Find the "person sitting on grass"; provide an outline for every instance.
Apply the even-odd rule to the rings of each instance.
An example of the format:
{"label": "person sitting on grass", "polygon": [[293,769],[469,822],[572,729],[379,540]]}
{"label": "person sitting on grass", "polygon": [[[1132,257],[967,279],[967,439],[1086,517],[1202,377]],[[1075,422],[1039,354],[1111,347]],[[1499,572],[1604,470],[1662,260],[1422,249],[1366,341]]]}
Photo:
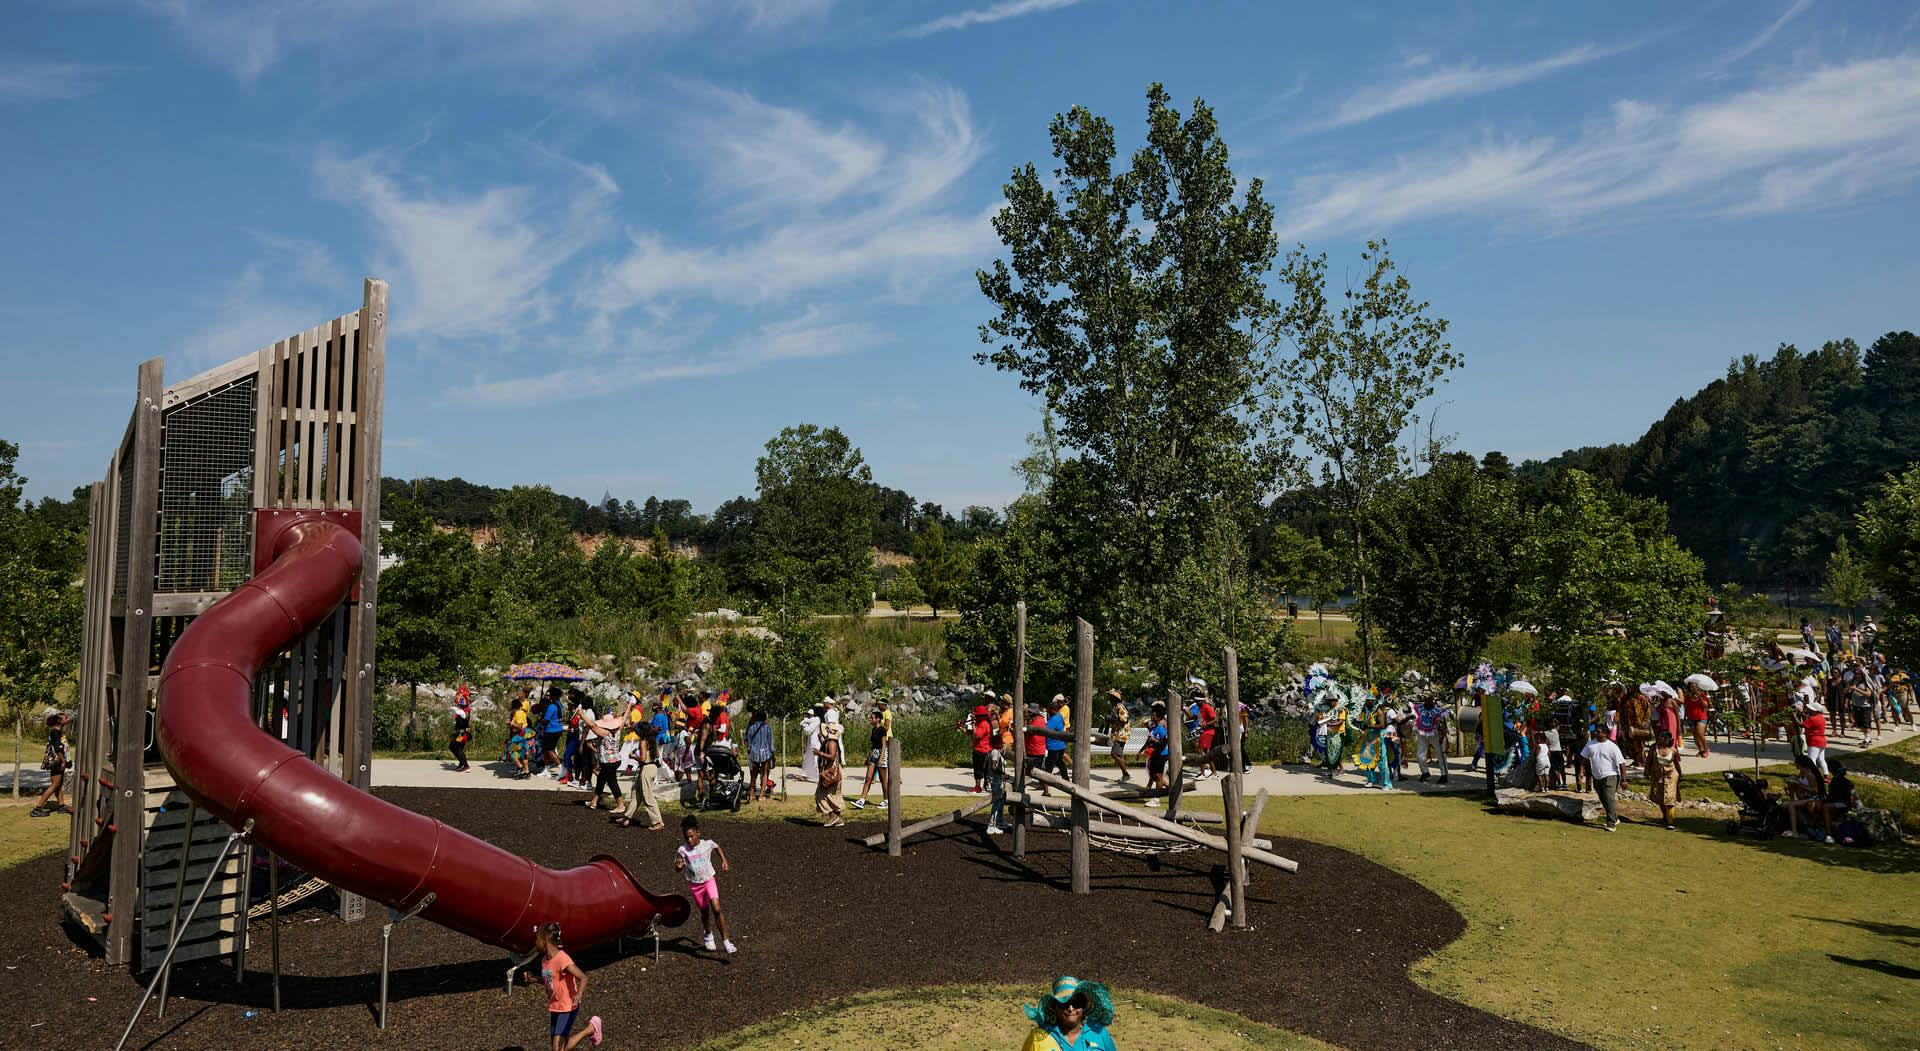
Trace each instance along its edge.
{"label": "person sitting on grass", "polygon": [[1803,816],[1810,822],[1817,816],[1821,821],[1826,839],[1833,839],[1833,820],[1836,815],[1843,817],[1859,805],[1854,787],[1843,766],[1836,760],[1828,763],[1832,777],[1816,790],[1818,780],[1809,766],[1803,765],[1801,778],[1789,783],[1790,790],[1801,796],[1785,804],[1789,820],[1788,836],[1799,836],[1800,821]]}
{"label": "person sitting on grass", "polygon": [[1039,1005],[1026,1005],[1022,1009],[1034,1026],[1022,1047],[1022,1051],[1118,1051],[1109,1030],[1115,1018],[1111,995],[1103,984],[1064,976],[1056,980],[1049,995],[1042,995]]}
{"label": "person sitting on grass", "polygon": [[694,814],[682,818],[681,826],[685,842],[676,849],[675,868],[683,873],[689,886],[694,905],[698,908],[705,933],[703,945],[709,951],[715,949],[715,931],[717,927],[725,953],[732,954],[737,951],[730,937],[725,919],[720,907],[716,871],[713,859],[718,856],[718,872],[730,872],[725,853],[714,840],[703,840],[699,820]]}
{"label": "person sitting on grass", "polygon": [[596,1046],[603,1041],[603,1023],[598,1015],[590,1017],[586,1028],[574,1033],[578,1013],[589,979],[563,948],[561,927],[558,923],[550,922],[535,926],[535,949],[541,958],[537,979],[532,970],[522,972],[524,980],[529,984],[538,981],[547,988],[551,1051],[569,1051],[589,1036]]}
{"label": "person sitting on grass", "polygon": [[886,729],[881,711],[875,710],[869,713],[870,723],[870,745],[867,755],[867,764],[862,790],[858,798],[852,801],[854,809],[865,809],[868,804],[867,796],[877,777],[880,783],[882,795],[880,804],[882,808],[888,807]]}
{"label": "person sitting on grass", "polygon": [[64,714],[56,712],[46,717],[47,740],[43,754],[42,769],[49,771],[49,782],[39,802],[30,813],[35,818],[46,817],[57,812],[71,815],[73,809],[62,802],[65,773],[71,763],[65,733],[68,720]]}

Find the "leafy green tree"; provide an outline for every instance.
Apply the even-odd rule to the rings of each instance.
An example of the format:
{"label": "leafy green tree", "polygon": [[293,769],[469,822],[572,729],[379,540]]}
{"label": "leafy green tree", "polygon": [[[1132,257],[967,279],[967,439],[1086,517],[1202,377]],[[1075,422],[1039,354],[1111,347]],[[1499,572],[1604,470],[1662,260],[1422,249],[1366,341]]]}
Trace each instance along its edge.
{"label": "leafy green tree", "polygon": [[84,523],[79,523],[52,500],[37,508],[24,498],[26,478],[17,473],[18,446],[0,439],[0,597],[0,708],[0,718],[12,724],[16,732],[14,794],[19,795],[20,742],[26,718],[54,704],[60,688],[74,679],[78,667],[83,597],[81,576],[85,555]]}
{"label": "leafy green tree", "polygon": [[937,616],[942,608],[950,608],[958,587],[966,572],[966,554],[964,550],[947,542],[945,530],[938,520],[927,522],[924,529],[914,537],[912,544],[913,565],[905,573]]}
{"label": "leafy green tree", "polygon": [[1872,586],[1868,576],[1867,567],[1855,559],[1846,538],[1842,536],[1837,540],[1835,550],[1828,558],[1822,595],[1823,600],[1846,610],[1850,628],[1854,621],[1854,612],[1872,595]]}
{"label": "leafy green tree", "polygon": [[1396,652],[1422,661],[1435,678],[1451,679],[1468,670],[1492,638],[1512,626],[1516,586],[1514,556],[1529,527],[1509,471],[1479,467],[1467,456],[1442,456],[1428,472],[1388,488],[1367,509],[1365,533],[1374,555],[1375,578],[1371,611]]}
{"label": "leafy green tree", "polygon": [[820,627],[792,616],[778,620],[774,635],[749,629],[729,633],[714,672],[715,681],[727,683],[743,701],[765,708],[774,715],[795,715],[804,711],[833,686],[836,672],[828,651],[826,634]]}
{"label": "leafy green tree", "polygon": [[663,528],[656,527],[644,553],[630,561],[635,583],[638,609],[646,618],[657,623],[685,621],[692,611],[692,581],[683,559],[675,553]]}
{"label": "leafy green tree", "polygon": [[1303,246],[1288,254],[1279,276],[1293,296],[1275,328],[1297,353],[1280,371],[1279,380],[1289,399],[1289,419],[1293,432],[1319,460],[1322,486],[1349,540],[1350,578],[1356,589],[1355,617],[1366,676],[1373,676],[1374,647],[1369,599],[1370,551],[1364,529],[1365,510],[1378,493],[1408,473],[1410,457],[1402,442],[1418,408],[1463,360],[1445,339],[1448,321],[1429,314],[1428,303],[1415,301],[1409,280],[1397,270],[1383,241],[1370,241],[1359,257],[1366,274],[1358,286],[1347,288],[1337,308],[1329,297],[1326,255],[1310,255]]}
{"label": "leafy green tree", "polygon": [[882,587],[882,593],[894,610],[903,613],[911,613],[914,607],[926,601],[926,596],[917,579],[916,566],[900,566]]}
{"label": "leafy green tree", "polygon": [[1063,689],[1073,676],[1071,603],[1063,586],[1069,568],[1062,561],[1063,544],[1058,534],[1044,522],[1046,507],[1042,497],[1028,493],[1009,506],[1000,532],[975,543],[967,572],[958,585],[955,604],[964,616],[945,623],[944,632],[950,656],[967,676],[1002,689],[1011,689],[1016,669],[1016,602],[1028,603],[1028,681],[1035,694]]}
{"label": "leafy green tree", "polygon": [[838,428],[806,424],[787,428],[769,442],[756,467],[758,498],[748,576],[762,598],[794,612],[863,612],[871,602],[873,518],[871,472],[862,455]]}
{"label": "leafy green tree", "polygon": [[1920,467],[1915,467],[1889,479],[1884,491],[1868,502],[1858,517],[1862,559],[1870,582],[1885,599],[1887,617],[1877,645],[1904,660],[1920,659]]}
{"label": "leafy green tree", "polygon": [[[979,286],[998,312],[981,327],[982,362],[1015,375],[1022,389],[1044,400],[1048,428],[1027,466],[1030,490],[1045,508],[1006,528],[1052,533],[1045,543],[1030,535],[978,554],[992,583],[971,593],[979,597],[1034,574],[1004,558],[1058,549],[1063,605],[1096,624],[1103,649],[1140,658],[1164,679],[1214,662],[1228,642],[1251,654],[1277,627],[1245,573],[1246,538],[1262,494],[1293,462],[1275,424],[1271,346],[1260,331],[1275,311],[1264,284],[1278,248],[1260,180],[1240,187],[1211,109],[1199,100],[1183,118],[1157,83],[1147,91],[1146,143],[1119,168],[1113,124],[1079,106],[1053,119],[1049,131],[1057,167],[1046,177],[1031,163],[1014,170],[993,224],[1010,257],[978,273]],[[963,587],[960,609],[978,615]],[[1030,607],[1053,599],[1030,592]]]}
{"label": "leafy green tree", "polygon": [[585,566],[586,581],[598,606],[604,610],[617,613],[633,613],[638,609],[638,589],[633,555],[624,543],[613,535],[600,538]]}
{"label": "leafy green tree", "polygon": [[494,585],[531,610],[535,617],[554,621],[574,616],[587,592],[586,558],[564,518],[562,500],[549,487],[541,486],[516,486],[500,498],[496,505],[499,522],[494,538],[483,550],[489,561]]}
{"label": "leafy green tree", "polygon": [[1701,560],[1681,547],[1667,531],[1663,509],[1655,502],[1604,491],[1586,473],[1571,469],[1562,476],[1553,502],[1540,512],[1516,551],[1521,621],[1537,631],[1535,654],[1552,666],[1555,683],[1573,688],[1577,696],[1592,696],[1611,674],[1643,681],[1696,667],[1699,657],[1697,637],[1706,593]]}
{"label": "leafy green tree", "polygon": [[404,747],[412,750],[417,726],[417,692],[419,683],[445,681],[471,659],[487,602],[480,588],[482,577],[480,559],[466,531],[441,531],[418,502],[396,494],[383,508],[394,524],[382,534],[382,552],[397,560],[380,575],[380,610],[376,625],[379,678],[409,685],[409,712]]}

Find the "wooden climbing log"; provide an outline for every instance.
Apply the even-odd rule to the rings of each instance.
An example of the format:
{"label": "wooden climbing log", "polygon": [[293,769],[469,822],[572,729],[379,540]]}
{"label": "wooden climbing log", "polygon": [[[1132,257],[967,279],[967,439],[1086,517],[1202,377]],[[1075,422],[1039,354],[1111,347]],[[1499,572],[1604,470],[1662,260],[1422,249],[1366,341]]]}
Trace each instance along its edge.
{"label": "wooden climbing log", "polygon": [[[1260,817],[1269,798],[1269,792],[1261,788],[1245,817],[1242,827],[1242,842],[1266,851],[1271,849],[1271,841],[1260,839],[1255,835]],[[1209,924],[1209,929],[1215,932],[1223,930],[1231,905],[1234,884],[1230,878],[1222,884]],[[1244,916],[1246,906],[1242,903],[1240,916]],[[1235,926],[1245,926],[1239,922]]]}
{"label": "wooden climbing log", "polygon": [[[1170,835],[1150,827],[1097,820],[1092,820],[1088,826],[1091,833],[1109,837],[1137,839],[1159,843],[1191,844],[1191,839]],[[1071,831],[1073,819],[1068,815],[1036,809],[1029,811],[1031,828],[1050,831]],[[1273,845],[1271,840],[1253,839],[1250,843],[1262,849],[1271,850]]]}
{"label": "wooden climbing log", "polygon": [[[1016,638],[1015,679],[1012,692],[1014,741],[1012,774],[1014,798],[1024,801],[1026,793],[1025,769],[1026,757],[1025,735],[1027,719],[1024,701],[1024,677],[1026,661],[1026,641],[1027,605],[1022,599],[1016,605]],[[1024,858],[1026,829],[1020,809],[1014,809],[1013,854],[1014,858]]]}
{"label": "wooden climbing log", "polygon": [[[1109,789],[1100,793],[1106,798],[1118,801],[1133,801],[1168,797],[1174,788],[1161,788],[1130,784],[1122,787]],[[1187,780],[1182,787],[1182,791],[1193,791],[1198,789],[1198,781]]]}
{"label": "wooden climbing log", "polygon": [[[1060,789],[1091,807],[1132,819],[1147,827],[1157,829],[1198,845],[1224,851],[1227,845],[1220,837],[1183,826],[1155,815],[1101,797],[1047,771],[1037,770],[1029,773],[1032,779],[1044,785]],[[1245,858],[1289,873],[1297,872],[1298,863],[1262,849],[1245,849]]]}
{"label": "wooden climbing log", "polygon": [[1242,858],[1243,842],[1250,833],[1242,824],[1245,819],[1242,809],[1244,791],[1237,651],[1232,647],[1227,647],[1224,654],[1227,680],[1227,692],[1224,716],[1230,761],[1230,769],[1222,784],[1224,814],[1233,816],[1223,824],[1228,847],[1228,886],[1231,891],[1232,922],[1237,929],[1246,927],[1246,868]]}
{"label": "wooden climbing log", "polygon": [[1074,825],[1071,834],[1071,891],[1076,894],[1090,894],[1090,845],[1087,833],[1089,815],[1085,796],[1090,795],[1091,735],[1093,684],[1093,661],[1094,645],[1092,627],[1083,619],[1076,618],[1076,685],[1072,705],[1074,736],[1072,744],[1072,774],[1075,787],[1072,814]]}
{"label": "wooden climbing log", "polygon": [[[962,807],[901,827],[899,831],[899,837],[902,841],[907,837],[952,823],[985,809],[991,804],[991,798],[973,801]],[[887,843],[890,833],[884,831],[867,837],[861,842],[868,847],[878,847]]]}

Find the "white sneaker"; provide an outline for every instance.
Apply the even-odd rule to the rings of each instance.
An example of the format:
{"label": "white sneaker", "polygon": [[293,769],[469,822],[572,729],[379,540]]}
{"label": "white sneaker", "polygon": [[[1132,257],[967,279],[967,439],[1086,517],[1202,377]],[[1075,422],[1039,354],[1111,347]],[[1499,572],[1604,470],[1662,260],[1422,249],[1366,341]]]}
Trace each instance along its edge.
{"label": "white sneaker", "polygon": [[704,938],[704,948],[710,951],[716,949],[716,941],[715,936],[711,933],[707,933]]}
{"label": "white sneaker", "polygon": [[855,809],[865,809],[867,806],[867,801],[863,799],[856,799],[852,801],[852,807]]}
{"label": "white sneaker", "polygon": [[888,800],[882,799],[884,800],[879,801],[878,806],[881,809],[887,809],[891,806]]}
{"label": "white sneaker", "polygon": [[724,941],[724,949],[726,953],[733,954],[737,952],[737,947],[730,940]]}
{"label": "white sneaker", "polygon": [[986,834],[991,835],[999,835],[1003,834],[1005,830],[997,826],[993,826],[989,825],[986,830]]}

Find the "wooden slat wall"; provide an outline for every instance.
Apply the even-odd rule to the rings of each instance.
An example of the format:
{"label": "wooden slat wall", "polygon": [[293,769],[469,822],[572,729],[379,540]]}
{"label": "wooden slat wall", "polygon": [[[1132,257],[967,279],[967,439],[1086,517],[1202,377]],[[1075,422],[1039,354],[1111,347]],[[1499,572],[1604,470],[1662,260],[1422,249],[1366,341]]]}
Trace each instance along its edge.
{"label": "wooden slat wall", "polygon": [[107,617],[112,589],[113,559],[112,535],[115,521],[105,495],[116,487],[98,481],[90,486],[90,517],[83,599],[83,632],[80,674],[76,699],[77,723],[72,738],[75,778],[72,786],[75,813],[70,825],[67,880],[71,884],[84,854],[83,840],[90,842],[100,830],[93,818],[112,814],[111,806],[102,814],[99,778],[106,767],[108,718],[105,689],[107,659],[105,639],[111,638]]}
{"label": "wooden slat wall", "polygon": [[263,508],[352,508],[358,505],[352,467],[353,449],[366,443],[358,392],[366,388],[356,382],[362,313],[356,310],[259,351],[261,428],[257,431],[255,506]]}

